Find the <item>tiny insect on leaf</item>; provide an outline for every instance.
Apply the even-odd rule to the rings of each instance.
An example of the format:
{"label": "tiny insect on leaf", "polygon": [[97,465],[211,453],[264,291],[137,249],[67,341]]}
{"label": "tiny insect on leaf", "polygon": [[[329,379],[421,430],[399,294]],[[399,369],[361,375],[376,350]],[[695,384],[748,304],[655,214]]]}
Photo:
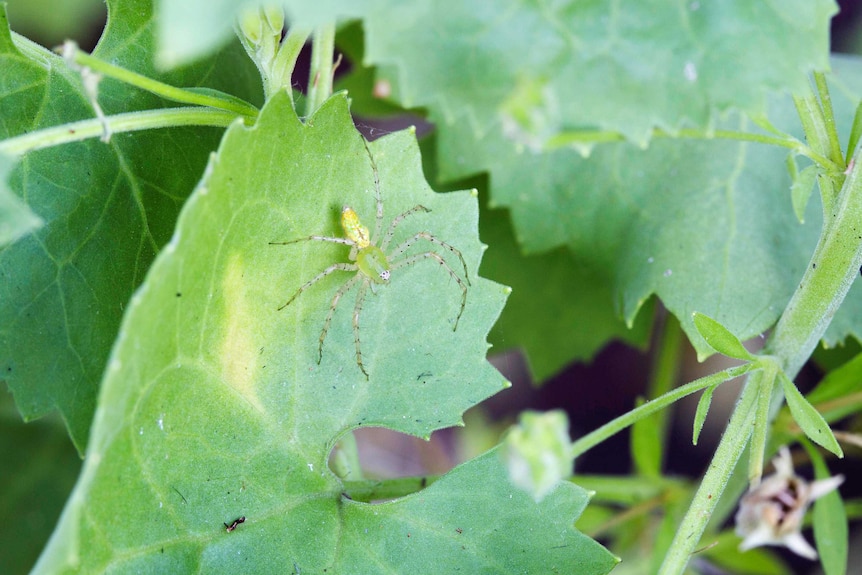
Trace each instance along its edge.
{"label": "tiny insect on leaf", "polygon": [[243,523],[247,520],[245,516],[241,516],[233,521],[230,525],[224,523],[226,530],[229,533],[236,529],[238,525]]}

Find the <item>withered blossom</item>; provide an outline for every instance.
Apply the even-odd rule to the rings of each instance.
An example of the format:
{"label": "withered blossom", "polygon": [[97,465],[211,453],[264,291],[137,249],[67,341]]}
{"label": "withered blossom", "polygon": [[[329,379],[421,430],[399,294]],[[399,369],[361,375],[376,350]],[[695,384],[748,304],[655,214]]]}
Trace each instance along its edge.
{"label": "withered blossom", "polygon": [[813,501],[835,489],[844,481],[844,477],[840,475],[810,483],[795,474],[788,447],[782,447],[777,457],[773,459],[775,473],[767,477],[758,485],[752,488],[743,498],[736,516],[736,534],[744,538],[739,547],[742,552],[761,545],[773,545],[784,546],[798,555],[813,560],[817,558],[817,552],[800,533],[803,517]]}

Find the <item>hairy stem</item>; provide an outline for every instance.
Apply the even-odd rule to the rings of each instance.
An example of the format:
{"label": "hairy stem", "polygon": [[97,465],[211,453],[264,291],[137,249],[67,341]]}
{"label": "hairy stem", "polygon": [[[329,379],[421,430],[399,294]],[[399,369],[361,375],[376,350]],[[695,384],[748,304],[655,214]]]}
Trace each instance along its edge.
{"label": "hairy stem", "polygon": [[283,41],[273,64],[273,76],[280,78],[280,88],[286,88],[293,103],[293,91],[290,82],[297,59],[310,34],[307,30],[293,27],[288,30],[286,37]]}
{"label": "hairy stem", "polygon": [[175,87],[117,66],[108,63],[80,50],[73,44],[67,43],[63,53],[67,52],[66,57],[78,65],[86,67],[104,76],[118,80],[124,83],[144,90],[171,101],[197,106],[204,106],[234,112],[234,114],[254,118],[258,115],[258,110],[250,104],[234,97],[217,95],[214,91],[205,93]]}
{"label": "hairy stem", "polygon": [[[857,276],[862,259],[862,177],[859,166],[860,159],[857,153],[854,166],[844,183],[824,226],[813,256],[798,287],[777,324],[764,350],[774,357],[788,377],[793,378],[810,356]],[[714,457],[683,521],[660,571],[664,575],[677,575],[683,573],[692,552],[696,549],[708,521],[750,436],[761,374],[753,374],[747,383]]]}
{"label": "hairy stem", "polygon": [[323,26],[315,31],[313,37],[311,64],[309,76],[309,82],[307,96],[306,117],[311,116],[332,93],[333,75],[333,63],[335,28],[334,22]]}
{"label": "hairy stem", "polygon": [[[672,134],[656,128],[651,135],[653,139],[671,138],[676,139],[726,139],[740,141],[745,141],[782,147],[809,158],[830,173],[837,173],[841,171],[841,166],[792,136],[774,136],[734,130],[716,130],[682,129]],[[622,133],[611,131],[585,130],[564,131],[551,138],[544,147],[549,150],[580,144],[619,142],[628,141]]]}
{"label": "hairy stem", "polygon": [[706,473],[676,534],[659,572],[664,575],[682,574],[691,555],[697,547],[703,532],[738,460],[743,453],[754,423],[755,408],[760,389],[763,372],[759,371],[750,375],[745,385],[723,436]]}
{"label": "hairy stem", "polygon": [[[135,112],[108,116],[104,119],[112,133],[118,133],[159,128],[183,126],[200,126],[227,127],[237,119],[237,113],[209,108],[189,107],[185,108],[173,108]],[[0,141],[0,153],[11,155],[21,155],[39,149],[103,136],[105,124],[99,118],[94,118],[43,129]]]}
{"label": "hairy stem", "polygon": [[737,377],[758,368],[758,364],[746,364],[740,366],[727,369],[696,380],[675,389],[626,413],[573,442],[571,446],[571,456],[575,458],[641,419],[659,410],[664,409],[681,398],[706,388]]}

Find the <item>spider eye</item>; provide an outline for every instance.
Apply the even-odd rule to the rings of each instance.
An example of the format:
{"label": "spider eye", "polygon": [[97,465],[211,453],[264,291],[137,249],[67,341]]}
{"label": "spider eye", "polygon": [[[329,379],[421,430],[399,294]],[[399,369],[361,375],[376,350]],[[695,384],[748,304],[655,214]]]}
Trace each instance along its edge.
{"label": "spider eye", "polygon": [[387,269],[380,272],[380,278],[385,281],[388,281],[390,278],[390,270]]}

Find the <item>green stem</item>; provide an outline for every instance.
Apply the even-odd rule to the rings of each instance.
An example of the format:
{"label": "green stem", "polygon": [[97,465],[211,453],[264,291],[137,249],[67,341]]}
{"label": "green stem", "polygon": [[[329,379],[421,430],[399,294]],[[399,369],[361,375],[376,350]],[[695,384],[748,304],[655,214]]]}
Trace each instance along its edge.
{"label": "green stem", "polygon": [[[209,108],[169,108],[121,114],[106,117],[107,125],[112,133],[119,133],[159,128],[185,126],[201,126],[226,127],[238,119],[234,112]],[[99,119],[89,119],[43,129],[0,141],[0,153],[11,155],[22,155],[38,149],[85,140],[103,135],[105,126]]]}
{"label": "green stem", "polygon": [[[651,136],[655,139],[725,139],[758,143],[777,146],[792,150],[796,153],[807,157],[831,173],[838,173],[842,171],[841,166],[795,138],[791,136],[780,137],[734,130],[714,130],[710,131],[694,129],[681,129],[675,135],[656,128]],[[545,146],[548,151],[577,144],[621,142],[627,140],[623,134],[613,131],[579,130],[577,131],[564,131],[549,139]]]}
{"label": "green stem", "polygon": [[178,88],[108,63],[78,49],[74,47],[73,61],[77,64],[88,68],[102,75],[139,88],[171,101],[190,105],[211,107],[232,112],[236,115],[244,116],[252,119],[257,117],[259,111],[254,106],[237,98],[231,97],[222,97],[215,95],[211,92],[205,93]]}
{"label": "green stem", "polygon": [[311,63],[307,96],[306,117],[310,117],[332,93],[333,77],[333,63],[335,28],[334,22],[323,26],[314,32],[313,39]]}
{"label": "green stem", "polygon": [[707,471],[677,532],[659,571],[661,575],[682,574],[691,556],[698,544],[704,530],[736,464],[743,452],[751,432],[754,421],[755,407],[760,390],[763,371],[751,373],[745,385],[723,436]]}
{"label": "green stem", "polygon": [[701,390],[747,373],[759,367],[755,362],[731,368],[703,377],[675,389],[626,413],[573,442],[570,448],[571,457],[575,458],[641,419],[666,407],[686,396]]}
{"label": "green stem", "polygon": [[820,107],[828,140],[829,158],[838,165],[843,165],[844,159],[835,122],[833,109],[826,79],[825,74],[821,72],[815,72],[814,77],[815,83],[820,101]]}
{"label": "green stem", "polygon": [[783,362],[782,368],[789,378],[793,379],[814,350],[853,283],[858,276],[862,257],[862,172],[859,165],[862,159],[857,153],[853,169],[847,177],[822,232],[814,253],[799,285],[781,317],[767,345],[767,351],[776,356]]}
{"label": "green stem", "polygon": [[[825,222],[820,239],[802,280],[778,322],[763,352],[773,355],[789,378],[794,378],[813,351],[857,276],[862,259],[862,175],[859,164],[862,160],[857,153],[854,167],[846,178],[829,217],[830,222]],[[739,402],[708,469],[685,517],[660,572],[666,575],[677,575],[683,572],[692,552],[696,549],[706,525],[749,438],[762,374],[754,374],[749,379]]]}
{"label": "green stem", "polygon": [[293,90],[291,84],[291,80],[297,59],[310,34],[308,30],[291,27],[288,32],[278,51],[278,53],[272,65],[273,86],[269,87],[270,92],[277,87],[279,89],[286,89],[293,104]]}

